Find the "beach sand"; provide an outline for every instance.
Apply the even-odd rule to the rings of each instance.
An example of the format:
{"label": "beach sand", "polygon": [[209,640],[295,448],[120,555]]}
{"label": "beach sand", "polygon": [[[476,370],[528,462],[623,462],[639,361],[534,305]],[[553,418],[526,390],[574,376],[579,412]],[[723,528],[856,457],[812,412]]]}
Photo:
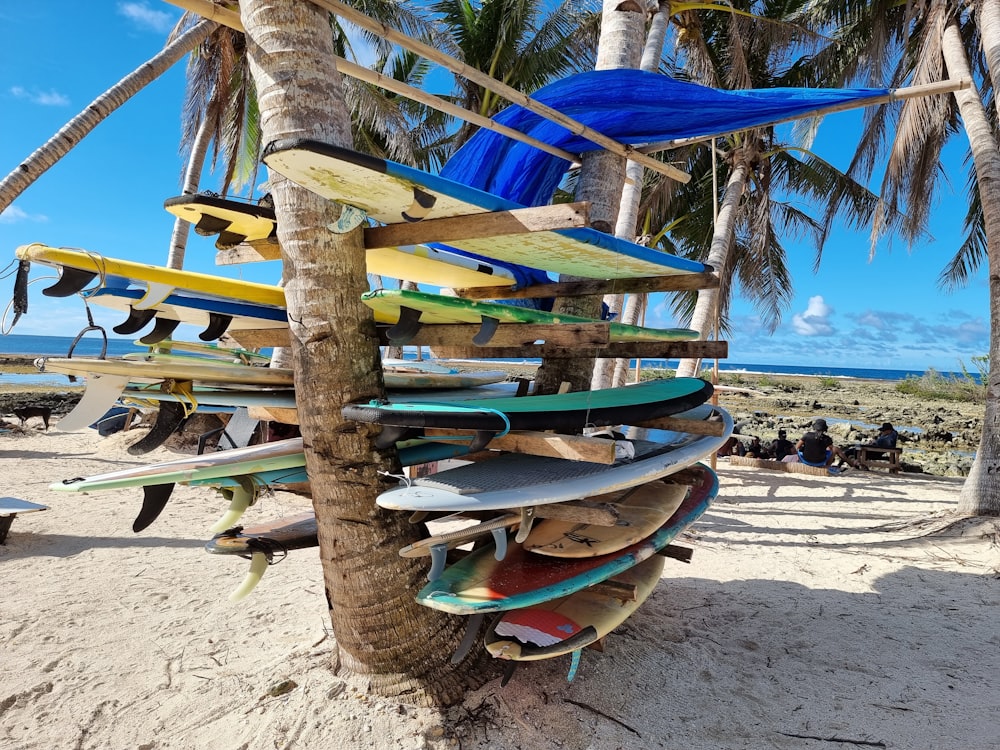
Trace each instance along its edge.
{"label": "beach sand", "polygon": [[[227,598],[248,569],[245,559],[209,556],[203,547],[224,504],[210,489],[179,486],[161,518],[140,535],[130,530],[141,496],[137,489],[79,495],[50,492],[49,482],[178,456],[164,448],[136,458],[123,450],[136,436],[125,433],[102,439],[91,431],[71,434],[33,429],[0,434],[0,493],[46,504],[50,510],[18,516],[0,553],[3,597],[0,601],[0,747],[16,749],[102,748],[252,750],[259,748],[681,748],[688,750],[751,748],[875,748],[983,750],[1000,747],[996,697],[1000,694],[1000,546],[1000,519],[974,519],[947,526],[944,515],[954,509],[962,479],[852,472],[836,478],[777,473],[719,462],[720,498],[679,543],[695,550],[690,565],[670,560],[652,598],[607,640],[604,652],[585,650],[576,680],[567,683],[568,658],[521,666],[502,688],[499,669],[460,705],[445,711],[410,707],[368,695],[363,678],[337,674],[317,552],[300,550],[272,568],[249,599],[233,604]],[[309,501],[279,492],[249,509],[247,523],[300,511]]]}

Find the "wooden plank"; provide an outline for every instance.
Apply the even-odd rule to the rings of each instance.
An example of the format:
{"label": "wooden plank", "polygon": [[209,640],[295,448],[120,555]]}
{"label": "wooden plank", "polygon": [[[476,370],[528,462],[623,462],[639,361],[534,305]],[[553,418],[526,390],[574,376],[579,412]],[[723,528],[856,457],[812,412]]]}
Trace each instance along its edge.
{"label": "wooden plank", "polygon": [[[615,462],[615,450],[614,441],[598,438],[531,431],[512,431],[506,435],[493,438],[488,445],[489,449],[595,463],[610,465]],[[469,430],[442,428],[424,428],[424,436],[446,440],[450,438],[457,439],[461,436],[468,437]]]}
{"label": "wooden plank", "polygon": [[235,341],[240,347],[248,349],[256,349],[272,347],[285,347],[290,346],[290,335],[287,328],[275,328],[271,329],[255,329],[233,330],[227,331],[227,335]]}
{"label": "wooden plank", "polygon": [[671,417],[663,417],[655,419],[633,423],[637,427],[667,430],[707,436],[722,436],[724,431],[724,424],[720,421],[695,420]]}
{"label": "wooden plank", "polygon": [[[582,324],[576,323],[544,325],[523,323],[505,323],[500,325],[489,343],[475,350],[480,351],[492,347],[518,347],[543,342],[551,346],[568,347],[591,346],[601,347],[608,345],[610,338],[610,324],[605,322]],[[407,344],[411,345],[468,347],[481,326],[473,324],[424,325]],[[379,327],[380,345],[390,345],[386,333],[387,327]],[[472,359],[482,355],[475,354]]]}
{"label": "wooden plank", "polygon": [[276,238],[267,238],[258,240],[244,242],[230,249],[216,251],[215,264],[221,266],[260,262],[281,259],[280,246]]}
{"label": "wooden plank", "polygon": [[444,243],[471,239],[501,237],[541,231],[589,226],[589,202],[570,203],[475,214],[366,228],[364,232],[364,245],[366,249],[394,248],[400,245],[413,245],[440,242]]}
{"label": "wooden plank", "polygon": [[666,547],[658,551],[659,555],[673,559],[685,563],[690,563],[693,556],[693,550],[689,548],[671,544]]}
{"label": "wooden plank", "polygon": [[265,407],[253,406],[248,408],[248,414],[251,418],[264,421],[273,421],[281,423],[298,425],[299,423],[296,408],[271,407]]}
{"label": "wooden plank", "polygon": [[514,290],[509,287],[484,287],[460,289],[455,290],[458,296],[469,299],[513,299],[570,297],[600,295],[620,293],[652,293],[666,291],[682,291],[719,288],[719,275],[714,272],[692,274],[673,274],[664,276],[623,279],[597,280],[593,279],[549,284],[535,285]]}
{"label": "wooden plank", "polygon": [[[592,346],[582,343],[566,346],[544,344],[538,345],[531,344],[518,347],[497,346],[493,347],[434,345],[435,356],[445,359],[515,359],[538,358],[564,359],[585,356],[604,358],[672,359],[687,358],[724,359],[728,357],[728,341],[699,341],[611,343],[604,347]],[[417,334],[412,344],[424,343]]]}

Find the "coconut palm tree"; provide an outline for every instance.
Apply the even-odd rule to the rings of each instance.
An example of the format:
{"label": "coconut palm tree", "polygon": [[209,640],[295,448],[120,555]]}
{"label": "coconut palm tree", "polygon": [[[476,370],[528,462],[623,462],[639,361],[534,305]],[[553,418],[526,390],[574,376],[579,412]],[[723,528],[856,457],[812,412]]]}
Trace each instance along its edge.
{"label": "coconut palm tree", "polygon": [[[994,119],[984,104],[994,97],[1000,73],[996,52],[1000,47],[1000,11],[995,0],[970,5],[944,0],[923,0],[903,5],[826,0],[813,8],[821,22],[836,25],[836,54],[830,50],[823,61],[829,74],[847,82],[860,79],[871,70],[873,75],[884,76],[891,85],[915,84],[962,77],[977,81],[977,87],[958,91],[951,95],[908,100],[897,109],[873,113],[867,118],[865,134],[850,169],[863,179],[869,177],[884,150],[888,152],[880,192],[887,208],[905,212],[904,236],[912,242],[926,226],[935,190],[945,176],[941,167],[941,148],[962,128],[969,142],[974,178],[968,182],[978,191],[978,200],[970,200],[968,236],[948,268],[959,272],[951,280],[959,280],[983,260],[987,262],[991,331],[984,425],[979,449],[959,498],[958,513],[973,515],[1000,515],[1000,399],[996,386],[1000,381],[1000,155]],[[882,230],[882,223],[875,224],[875,233]]]}
{"label": "coconut palm tree", "polygon": [[[423,566],[397,554],[398,546],[417,539],[420,532],[401,514],[383,511],[374,503],[376,495],[395,482],[401,470],[395,452],[375,449],[376,428],[344,421],[339,411],[345,403],[384,397],[377,336],[371,313],[359,300],[367,284],[361,228],[340,235],[323,229],[339,217],[339,207],[274,174],[270,180],[284,259],[285,284],[297,398],[311,407],[299,413],[317,520],[326,594],[342,667],[367,674],[373,691],[413,703],[449,703],[462,697],[473,672],[470,663],[483,658],[479,649],[458,666],[447,663],[460,641],[464,622],[416,604],[412,590],[424,574]],[[293,0],[245,0],[239,4],[250,64],[257,86],[264,142],[293,137],[308,137],[348,147],[352,144],[351,119],[334,58],[328,15],[314,5]]]}

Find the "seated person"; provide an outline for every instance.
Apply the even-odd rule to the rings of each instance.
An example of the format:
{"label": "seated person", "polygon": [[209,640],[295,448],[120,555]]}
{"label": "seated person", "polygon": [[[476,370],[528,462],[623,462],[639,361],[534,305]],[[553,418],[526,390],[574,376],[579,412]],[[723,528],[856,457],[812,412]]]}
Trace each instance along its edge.
{"label": "seated person", "polygon": [[[870,443],[866,443],[863,447],[897,448],[898,434],[891,423],[885,422],[881,426],[875,439]],[[848,457],[847,461],[854,467],[858,467],[857,458],[860,451],[856,446],[845,452]],[[870,453],[869,457],[874,460],[878,460],[885,459],[886,454],[882,453]]]}
{"label": "seated person", "polygon": [[835,458],[839,458],[842,463],[847,462],[847,458],[839,448],[833,444],[832,438],[826,432],[828,428],[825,420],[821,418],[815,420],[812,424],[812,430],[805,433],[795,445],[796,452],[784,458],[783,462],[800,462],[812,466],[831,467]]}
{"label": "seated person", "polygon": [[783,429],[779,429],[777,438],[770,443],[769,451],[774,460],[780,461],[786,456],[795,453],[795,447],[793,443],[787,439],[787,432]]}
{"label": "seated person", "polygon": [[761,443],[759,437],[753,436],[749,444],[745,448],[745,455],[749,457],[758,458],[768,458],[768,455]]}

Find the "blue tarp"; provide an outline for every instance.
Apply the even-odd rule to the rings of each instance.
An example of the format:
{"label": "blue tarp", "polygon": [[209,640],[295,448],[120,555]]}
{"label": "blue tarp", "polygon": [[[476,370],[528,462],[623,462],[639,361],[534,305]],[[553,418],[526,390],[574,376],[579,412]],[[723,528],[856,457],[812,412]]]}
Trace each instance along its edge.
{"label": "blue tarp", "polygon": [[[675,80],[660,74],[628,69],[584,72],[547,85],[533,93],[531,97],[620,142],[633,145],[737,131],[785,119],[803,117],[834,104],[863,104],[864,100],[886,96],[888,89],[826,89],[794,88],[727,91]],[[565,160],[490,130],[481,129],[450,158],[440,174],[453,180],[529,206],[547,205],[570,164]],[[501,111],[494,120],[547,143],[575,154],[599,148],[586,139],[515,104]]]}

